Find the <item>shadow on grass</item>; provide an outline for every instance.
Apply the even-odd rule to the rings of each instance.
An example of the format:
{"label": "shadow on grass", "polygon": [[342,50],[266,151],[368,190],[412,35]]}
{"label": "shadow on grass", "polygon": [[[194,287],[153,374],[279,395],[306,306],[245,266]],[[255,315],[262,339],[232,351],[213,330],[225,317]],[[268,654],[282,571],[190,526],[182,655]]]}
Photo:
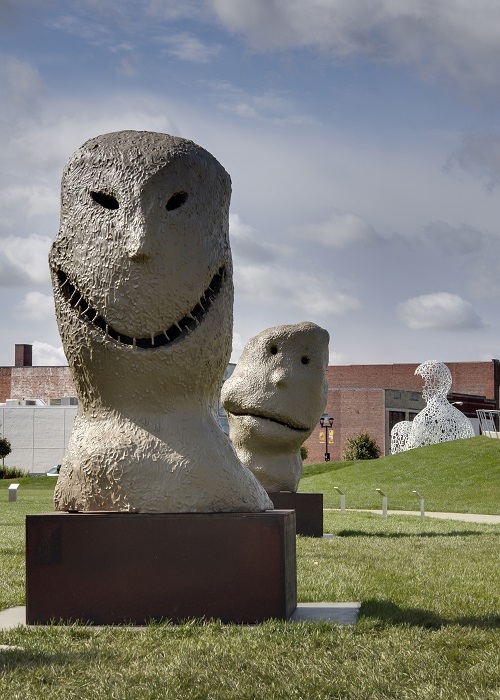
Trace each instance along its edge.
{"label": "shadow on grass", "polygon": [[85,658],[83,654],[68,652],[63,653],[59,652],[36,651],[23,647],[21,642],[17,642],[11,646],[5,645],[9,648],[0,649],[0,666],[4,675],[11,673],[15,674],[19,672],[28,671],[46,667],[58,667],[63,668]]}
{"label": "shadow on grass", "polygon": [[[335,534],[339,537],[365,537],[388,538],[416,538],[453,537],[476,536],[482,536],[486,533],[480,532],[463,530],[444,533],[436,532],[411,533],[377,532],[369,532],[358,530],[342,530]],[[497,533],[487,533],[497,535]]]}
{"label": "shadow on grass", "polygon": [[464,617],[453,619],[444,618],[431,611],[417,608],[402,608],[389,601],[377,600],[369,600],[363,602],[360,609],[359,617],[371,618],[395,625],[407,624],[429,629],[439,629],[443,627],[454,625],[486,629],[498,628],[500,624],[500,615],[492,615],[484,617]]}

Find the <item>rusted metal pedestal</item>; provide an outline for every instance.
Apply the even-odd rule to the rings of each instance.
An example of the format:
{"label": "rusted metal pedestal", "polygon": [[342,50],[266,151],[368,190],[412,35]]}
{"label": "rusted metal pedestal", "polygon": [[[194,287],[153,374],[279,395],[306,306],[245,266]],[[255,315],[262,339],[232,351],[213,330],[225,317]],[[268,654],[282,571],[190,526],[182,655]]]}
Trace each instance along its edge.
{"label": "rusted metal pedestal", "polygon": [[276,509],[294,509],[296,512],[296,534],[311,537],[323,537],[323,493],[301,492],[294,493],[294,492],[281,491],[279,492],[271,492],[269,495]]}
{"label": "rusted metal pedestal", "polygon": [[191,618],[219,619],[225,622],[256,623],[272,618],[289,619],[297,605],[295,531],[295,512],[274,510],[261,513],[178,514],[87,513],[55,513],[26,516],[27,549],[27,600],[26,619],[28,624],[46,624],[52,621],[80,621],[99,625],[116,624],[142,625],[152,620],[169,620],[177,622]]}

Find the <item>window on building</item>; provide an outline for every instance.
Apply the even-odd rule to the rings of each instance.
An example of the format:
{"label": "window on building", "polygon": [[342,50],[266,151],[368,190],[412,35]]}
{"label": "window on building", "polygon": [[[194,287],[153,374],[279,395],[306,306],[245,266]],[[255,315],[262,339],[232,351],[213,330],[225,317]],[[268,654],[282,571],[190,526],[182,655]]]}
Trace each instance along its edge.
{"label": "window on building", "polygon": [[408,415],[408,419],[409,421],[413,421],[414,419],[418,414],[418,412],[414,412],[410,411]]}
{"label": "window on building", "polygon": [[419,399],[419,393],[417,392],[410,392],[410,397],[409,397],[411,401],[418,401]]}
{"label": "window on building", "polygon": [[391,431],[395,424],[406,419],[406,415],[404,411],[389,411],[389,431]]}

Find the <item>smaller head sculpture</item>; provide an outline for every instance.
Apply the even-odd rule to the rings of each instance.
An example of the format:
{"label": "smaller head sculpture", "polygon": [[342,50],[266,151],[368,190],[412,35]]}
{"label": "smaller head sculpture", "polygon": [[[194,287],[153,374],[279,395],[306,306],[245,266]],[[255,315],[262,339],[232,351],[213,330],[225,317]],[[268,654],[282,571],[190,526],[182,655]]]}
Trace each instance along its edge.
{"label": "smaller head sculpture", "polygon": [[228,416],[231,438],[240,459],[254,474],[268,492],[281,490],[296,491],[302,470],[300,447],[312,432],[323,412],[327,396],[326,369],[328,362],[328,349],[329,335],[326,330],[309,321],[293,325],[286,325],[270,328],[249,340],[233,374],[223,385],[221,399]]}
{"label": "smaller head sculpture", "polygon": [[419,375],[423,378],[425,383],[422,393],[423,398],[427,401],[432,398],[439,396],[446,397],[452,386],[452,379],[450,370],[445,364],[434,360],[429,360],[419,365],[415,371],[415,375]]}

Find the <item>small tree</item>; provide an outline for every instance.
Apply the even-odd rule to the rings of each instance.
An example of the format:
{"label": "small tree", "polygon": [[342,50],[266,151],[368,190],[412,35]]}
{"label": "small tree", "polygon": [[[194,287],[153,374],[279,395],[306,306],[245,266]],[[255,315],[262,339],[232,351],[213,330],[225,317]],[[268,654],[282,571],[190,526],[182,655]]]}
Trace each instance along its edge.
{"label": "small tree", "polygon": [[9,441],[5,438],[0,438],[0,456],[2,459],[2,465],[4,465],[4,458],[10,454],[11,452],[11,445]]}
{"label": "small tree", "polygon": [[342,461],[368,460],[380,457],[381,452],[375,440],[367,433],[360,433],[348,438],[346,447],[343,452],[342,457]]}
{"label": "small tree", "polygon": [[308,455],[308,449],[306,445],[304,443],[300,448],[300,454],[303,462],[307,457]]}

